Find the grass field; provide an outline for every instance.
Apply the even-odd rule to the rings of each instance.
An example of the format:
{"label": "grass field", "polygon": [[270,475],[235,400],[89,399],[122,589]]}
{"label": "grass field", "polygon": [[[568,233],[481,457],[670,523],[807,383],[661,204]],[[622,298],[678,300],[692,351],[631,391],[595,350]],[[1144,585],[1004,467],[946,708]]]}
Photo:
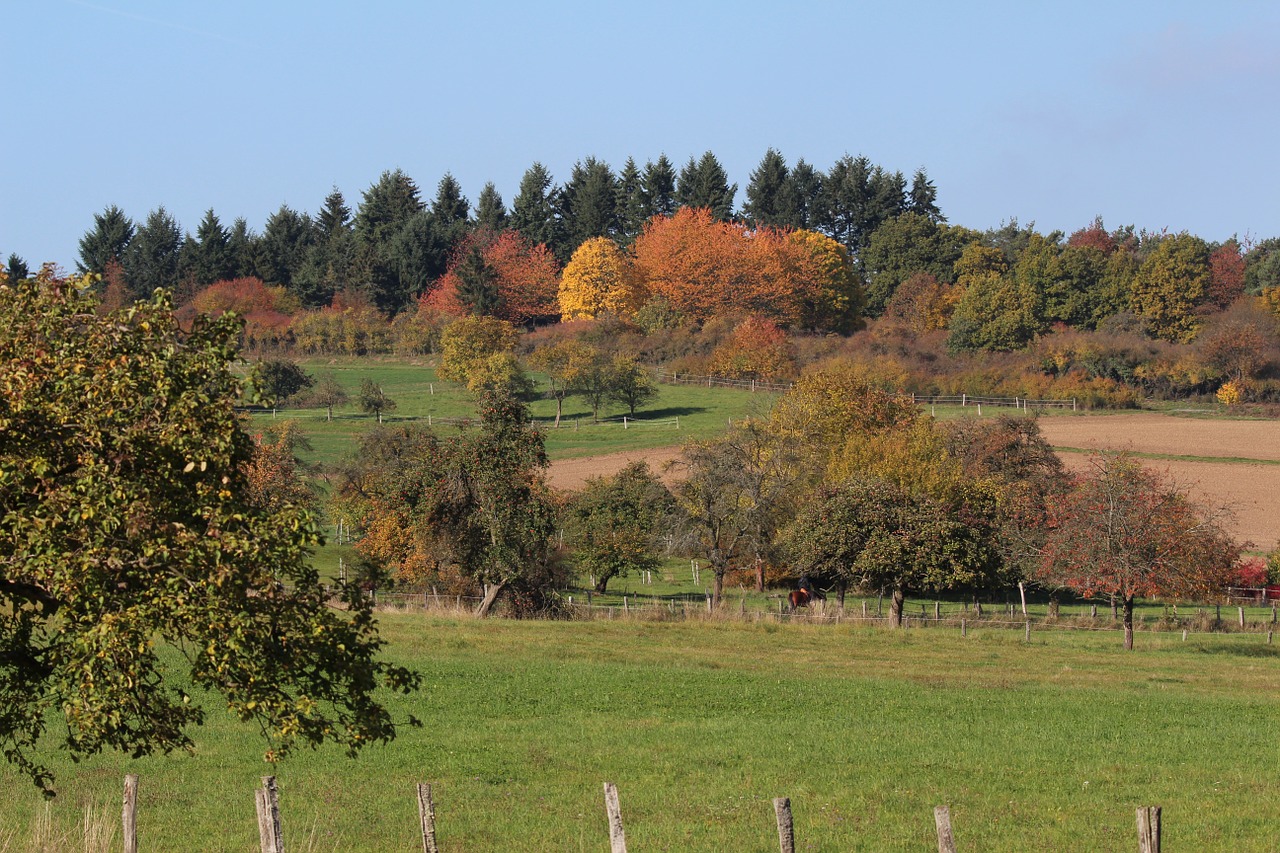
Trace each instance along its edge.
{"label": "grass field", "polygon": [[[389,614],[382,619],[392,658],[416,666],[425,676],[421,694],[389,700],[400,718],[411,712],[427,723],[353,761],[329,749],[292,758],[277,768],[289,850],[418,850],[413,782],[433,781],[442,850],[603,850],[608,843],[600,782],[618,783],[630,849],[637,851],[776,851],[771,797],[792,797],[798,850],[934,850],[932,807],[948,803],[961,850],[1135,850],[1134,808],[1150,803],[1164,806],[1164,840],[1169,850],[1264,851],[1276,849],[1275,697],[1280,688],[1279,652],[1255,634],[1176,638],[1140,633],[1137,652],[1124,654],[1114,633],[1037,632],[1028,645],[1017,632],[914,629],[899,632],[855,627],[722,622],[484,622]],[[122,774],[140,773],[139,819],[143,850],[256,850],[252,794],[265,769],[254,734],[211,706],[210,723],[198,733],[196,755],[131,761],[103,755],[76,767],[54,756],[62,787],[51,816],[59,826],[72,827],[88,802],[117,808]],[[0,849],[9,833],[19,843],[41,803],[34,791],[11,774],[0,777]]]}
{"label": "grass field", "polygon": [[[545,428],[547,452],[554,459],[676,445],[692,439],[707,438],[722,431],[731,419],[767,413],[777,395],[762,392],[754,394],[733,389],[660,385],[657,398],[637,412],[637,419],[624,427],[620,419],[626,411],[615,406],[600,412],[603,423],[592,423],[591,411],[582,400],[573,396],[566,400],[560,429],[553,428],[555,402],[546,398],[530,402],[531,415]],[[302,361],[302,366],[313,375],[331,372],[354,399],[363,379],[368,378],[380,384],[388,396],[396,402],[396,409],[383,417],[388,423],[474,417],[474,397],[455,383],[437,381],[434,368],[425,362],[361,359]],[[253,429],[264,429],[274,419],[295,419],[314,449],[303,456],[308,462],[330,464],[356,451],[360,436],[376,426],[376,418],[360,413],[353,402],[334,411],[334,420],[327,422],[325,409],[282,409],[275,413],[261,412],[250,416]],[[440,426],[445,432],[456,427]]]}

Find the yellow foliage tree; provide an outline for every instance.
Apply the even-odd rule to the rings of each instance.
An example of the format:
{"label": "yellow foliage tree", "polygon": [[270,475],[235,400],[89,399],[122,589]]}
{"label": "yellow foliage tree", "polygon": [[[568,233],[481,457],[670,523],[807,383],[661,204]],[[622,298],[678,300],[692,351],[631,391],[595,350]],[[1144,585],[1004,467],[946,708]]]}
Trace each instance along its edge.
{"label": "yellow foliage tree", "polygon": [[470,316],[460,318],[445,328],[441,334],[441,357],[438,373],[440,378],[466,385],[471,391],[508,385],[519,379],[521,375],[513,351],[518,335],[514,326],[509,322],[488,316]]}
{"label": "yellow foliage tree", "polygon": [[589,319],[606,314],[628,319],[639,309],[647,297],[641,278],[636,273],[630,260],[609,237],[597,237],[585,241],[575,252],[561,275],[558,294],[561,314],[564,320]]}

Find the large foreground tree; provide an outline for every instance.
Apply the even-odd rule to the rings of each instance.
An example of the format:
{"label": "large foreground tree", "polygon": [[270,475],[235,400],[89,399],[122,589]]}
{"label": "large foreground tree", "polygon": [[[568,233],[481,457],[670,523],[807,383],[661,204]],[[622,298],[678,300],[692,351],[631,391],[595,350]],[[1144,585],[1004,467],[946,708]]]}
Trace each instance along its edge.
{"label": "large foreground tree", "polygon": [[188,332],[180,329],[164,295],[100,316],[86,281],[59,281],[46,274],[27,282],[0,284],[0,745],[6,758],[47,792],[54,780],[39,755],[58,742],[75,759],[112,747],[136,756],[191,747],[188,726],[204,721],[204,712],[182,684],[220,691],[233,715],[261,726],[271,760],[300,745],[340,742],[352,753],[396,734],[392,718],[374,695],[381,686],[411,690],[417,677],[378,658],[381,642],[367,602],[356,590],[343,589],[346,611],[334,610],[307,555],[322,540],[307,509],[287,501],[272,508],[253,501],[247,475],[255,449],[232,408],[242,389],[231,369],[240,326],[232,316],[196,319]]}
{"label": "large foreground tree", "polygon": [[1133,616],[1135,599],[1140,596],[1198,600],[1222,593],[1242,548],[1225,530],[1223,510],[1197,504],[1176,483],[1124,454],[1102,454],[1091,457],[1088,469],[1070,493],[1050,504],[1048,530],[1037,578],[1043,582],[1070,587],[1088,598],[1095,595],[1115,596],[1123,605],[1124,648],[1133,649]]}

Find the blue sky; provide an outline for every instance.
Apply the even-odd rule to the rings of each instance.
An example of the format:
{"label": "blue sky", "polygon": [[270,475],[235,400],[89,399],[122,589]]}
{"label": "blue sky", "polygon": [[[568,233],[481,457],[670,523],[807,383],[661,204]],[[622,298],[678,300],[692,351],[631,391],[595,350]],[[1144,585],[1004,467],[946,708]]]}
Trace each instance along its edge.
{"label": "blue sky", "polygon": [[1108,225],[1195,232],[1207,239],[1280,236],[1280,49],[1280,4],[1272,2],[1100,2],[1046,3],[809,2],[792,7],[760,2],[319,2],[123,0],[0,0],[6,128],[0,135],[0,259],[15,251],[33,267],[48,259],[73,269],[80,238],[103,208],[115,203],[137,221],[162,204],[191,232],[210,206],[226,224],[242,215],[255,230],[283,203],[313,213],[336,185],[352,207],[385,169],[403,168],[430,198],[441,175],[452,172],[472,202],[491,179],[509,205],[524,172],[536,159],[562,181],[576,160],[592,155],[619,167],[629,154],[642,164],[665,152],[678,166],[709,148],[741,188],[769,146],[825,169],[847,152],[909,175],[923,165],[938,187],[940,205],[952,223],[987,229],[1011,218],[1069,232],[1102,215]]}

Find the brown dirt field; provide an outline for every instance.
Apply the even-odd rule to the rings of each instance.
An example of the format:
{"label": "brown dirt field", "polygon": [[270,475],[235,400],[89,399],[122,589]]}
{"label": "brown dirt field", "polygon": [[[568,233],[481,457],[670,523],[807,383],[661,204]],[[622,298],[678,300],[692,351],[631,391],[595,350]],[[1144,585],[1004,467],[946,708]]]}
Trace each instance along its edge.
{"label": "brown dirt field", "polygon": [[1190,456],[1280,460],[1280,421],[1232,420],[1187,418],[1151,413],[1113,415],[1042,417],[1039,421],[1042,433],[1053,446],[1089,449],[1105,449]]}
{"label": "brown dirt field", "polygon": [[679,456],[678,446],[643,450],[628,451],[589,457],[582,457],[555,461],[551,464],[548,481],[555,488],[572,491],[581,489],[589,478],[611,476],[634,461],[647,461],[651,469],[670,484],[670,478],[662,474],[665,464]]}
{"label": "brown dirt field", "polygon": [[[1045,417],[1040,420],[1042,433],[1053,446],[1089,449],[1127,450],[1142,453],[1280,461],[1280,421],[1242,421],[1184,418],[1152,413]],[[1280,545],[1280,466],[1179,460],[1144,460],[1143,464],[1169,474],[1203,500],[1232,508],[1235,518],[1233,529],[1238,537],[1252,541],[1256,549],[1270,550]],[[633,461],[644,459],[659,473],[665,463],[677,457],[679,449],[672,447],[555,461],[548,477],[554,487],[569,490],[580,489],[589,477],[610,476]],[[1062,453],[1063,462],[1076,471],[1086,464],[1088,456],[1081,453]]]}

